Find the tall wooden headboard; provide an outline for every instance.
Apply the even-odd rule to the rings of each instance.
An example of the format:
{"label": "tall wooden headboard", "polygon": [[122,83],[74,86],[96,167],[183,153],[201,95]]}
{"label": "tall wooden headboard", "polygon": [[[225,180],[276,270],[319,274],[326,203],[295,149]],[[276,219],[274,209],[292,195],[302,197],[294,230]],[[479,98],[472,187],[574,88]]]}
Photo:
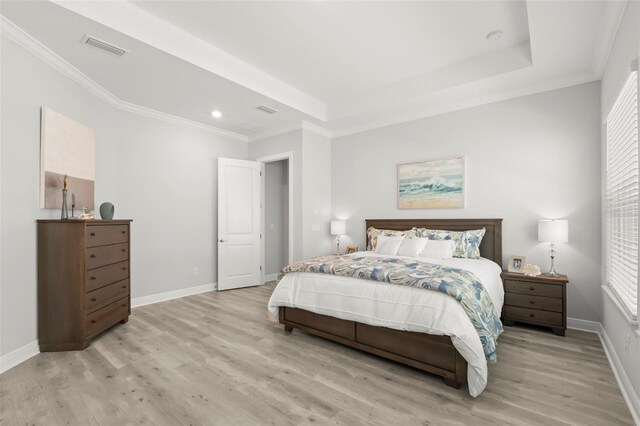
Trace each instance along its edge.
{"label": "tall wooden headboard", "polygon": [[502,219],[366,219],[365,223],[366,246],[368,246],[368,237],[366,230],[370,227],[401,231],[408,230],[414,227],[421,228],[460,231],[479,229],[484,227],[486,231],[480,246],[480,252],[482,257],[492,260],[502,267]]}

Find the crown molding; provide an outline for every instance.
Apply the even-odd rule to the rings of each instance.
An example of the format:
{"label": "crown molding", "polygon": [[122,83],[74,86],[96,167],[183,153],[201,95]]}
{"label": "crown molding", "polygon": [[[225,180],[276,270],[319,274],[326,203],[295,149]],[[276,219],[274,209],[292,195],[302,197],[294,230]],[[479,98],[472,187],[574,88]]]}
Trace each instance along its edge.
{"label": "crown molding", "polygon": [[120,99],[69,63],[43,44],[4,16],[0,14],[0,33],[35,56],[43,61],[57,71],[68,77],[89,92],[114,108],[172,124],[206,131],[239,141],[248,142],[248,137],[241,134],[180,117],[124,101]]}
{"label": "crown molding", "polygon": [[607,2],[605,8],[594,52],[593,63],[593,72],[601,79],[605,68],[621,22],[625,11],[628,0],[622,0],[620,1],[611,1]]}
{"label": "crown molding", "polygon": [[297,124],[289,124],[259,132],[249,136],[248,138],[248,142],[251,143],[259,141],[275,136],[287,133],[293,131],[302,129],[302,122]]}
{"label": "crown molding", "polygon": [[455,101],[447,104],[437,105],[436,106],[430,105],[430,109],[417,112],[399,113],[389,119],[377,120],[368,120],[373,124],[366,124],[361,126],[351,127],[347,127],[342,130],[332,132],[332,138],[334,139],[343,137],[376,129],[418,120],[443,114],[454,112],[507,100],[565,88],[577,85],[589,83],[601,79],[599,77],[590,72],[586,72],[551,80],[519,87],[516,89],[492,93],[489,95],[471,98],[470,96],[463,101]]}
{"label": "crown molding", "polygon": [[310,131],[319,135],[323,136],[327,138],[332,138],[333,136],[332,132],[329,130],[315,124],[306,121],[302,121],[302,128],[305,130]]}

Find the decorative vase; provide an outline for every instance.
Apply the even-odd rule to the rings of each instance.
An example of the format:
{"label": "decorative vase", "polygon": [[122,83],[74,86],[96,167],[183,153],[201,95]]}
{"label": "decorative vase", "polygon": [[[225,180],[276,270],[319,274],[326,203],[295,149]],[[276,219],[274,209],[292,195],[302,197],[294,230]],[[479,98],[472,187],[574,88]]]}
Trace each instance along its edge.
{"label": "decorative vase", "polygon": [[99,209],[101,218],[104,220],[112,220],[114,216],[114,206],[111,202],[106,202],[101,204]]}
{"label": "decorative vase", "polygon": [[67,195],[67,190],[66,188],[62,190],[62,199],[61,218],[63,220],[68,219]]}

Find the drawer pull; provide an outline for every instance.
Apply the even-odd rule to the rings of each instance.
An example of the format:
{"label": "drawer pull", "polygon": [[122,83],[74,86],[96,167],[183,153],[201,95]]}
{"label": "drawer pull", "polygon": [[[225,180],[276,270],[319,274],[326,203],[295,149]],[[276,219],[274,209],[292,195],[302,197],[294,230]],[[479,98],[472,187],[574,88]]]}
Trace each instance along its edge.
{"label": "drawer pull", "polygon": [[91,298],[92,303],[93,302],[96,302],[98,300],[95,298]]}
{"label": "drawer pull", "polygon": [[535,286],[534,288],[533,286],[528,289],[531,291],[535,291]]}
{"label": "drawer pull", "polygon": [[97,321],[92,319],[91,322],[91,323],[95,324]]}
{"label": "drawer pull", "polygon": [[96,280],[96,277],[95,276],[91,276],[90,279],[91,280]]}
{"label": "drawer pull", "polygon": [[90,258],[92,258],[92,259],[96,257],[93,253],[92,255],[91,253]]}
{"label": "drawer pull", "polygon": [[90,236],[95,237],[95,232],[91,232],[90,235]]}
{"label": "drawer pull", "polygon": [[535,318],[535,314],[534,313],[530,313],[530,317],[533,318]]}
{"label": "drawer pull", "polygon": [[122,285],[122,288],[125,289],[128,287],[126,285]]}
{"label": "drawer pull", "polygon": [[127,307],[127,305],[128,304],[124,303],[123,302],[122,307]]}
{"label": "drawer pull", "polygon": [[126,234],[126,231],[122,230],[124,231],[121,231],[122,234]]}
{"label": "drawer pull", "polygon": [[124,271],[125,269],[126,271],[126,267],[125,267],[120,268]]}
{"label": "drawer pull", "polygon": [[533,305],[534,303],[535,305],[535,301],[531,300],[528,302]]}
{"label": "drawer pull", "polygon": [[123,249],[120,251],[125,252],[126,252],[126,249]]}

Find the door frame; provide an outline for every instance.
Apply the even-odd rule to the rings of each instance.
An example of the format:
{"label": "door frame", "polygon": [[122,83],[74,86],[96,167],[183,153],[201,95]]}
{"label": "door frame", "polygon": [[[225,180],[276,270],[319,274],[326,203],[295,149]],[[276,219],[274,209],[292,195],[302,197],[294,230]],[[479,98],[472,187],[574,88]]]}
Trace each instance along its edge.
{"label": "door frame", "polygon": [[[293,263],[293,243],[294,239],[293,230],[293,205],[294,195],[293,188],[293,152],[290,151],[257,158],[256,161],[264,164],[284,160],[288,160],[288,239],[288,264]],[[262,216],[261,221],[261,227],[262,233],[265,237],[262,240],[262,263],[266,269],[265,254],[265,242],[266,238],[265,228],[265,208],[263,207],[261,211]],[[261,202],[264,207],[265,205],[265,190],[264,186],[266,181],[266,172],[263,180],[262,178],[262,185]],[[262,277],[264,285],[266,273],[265,270]]]}

